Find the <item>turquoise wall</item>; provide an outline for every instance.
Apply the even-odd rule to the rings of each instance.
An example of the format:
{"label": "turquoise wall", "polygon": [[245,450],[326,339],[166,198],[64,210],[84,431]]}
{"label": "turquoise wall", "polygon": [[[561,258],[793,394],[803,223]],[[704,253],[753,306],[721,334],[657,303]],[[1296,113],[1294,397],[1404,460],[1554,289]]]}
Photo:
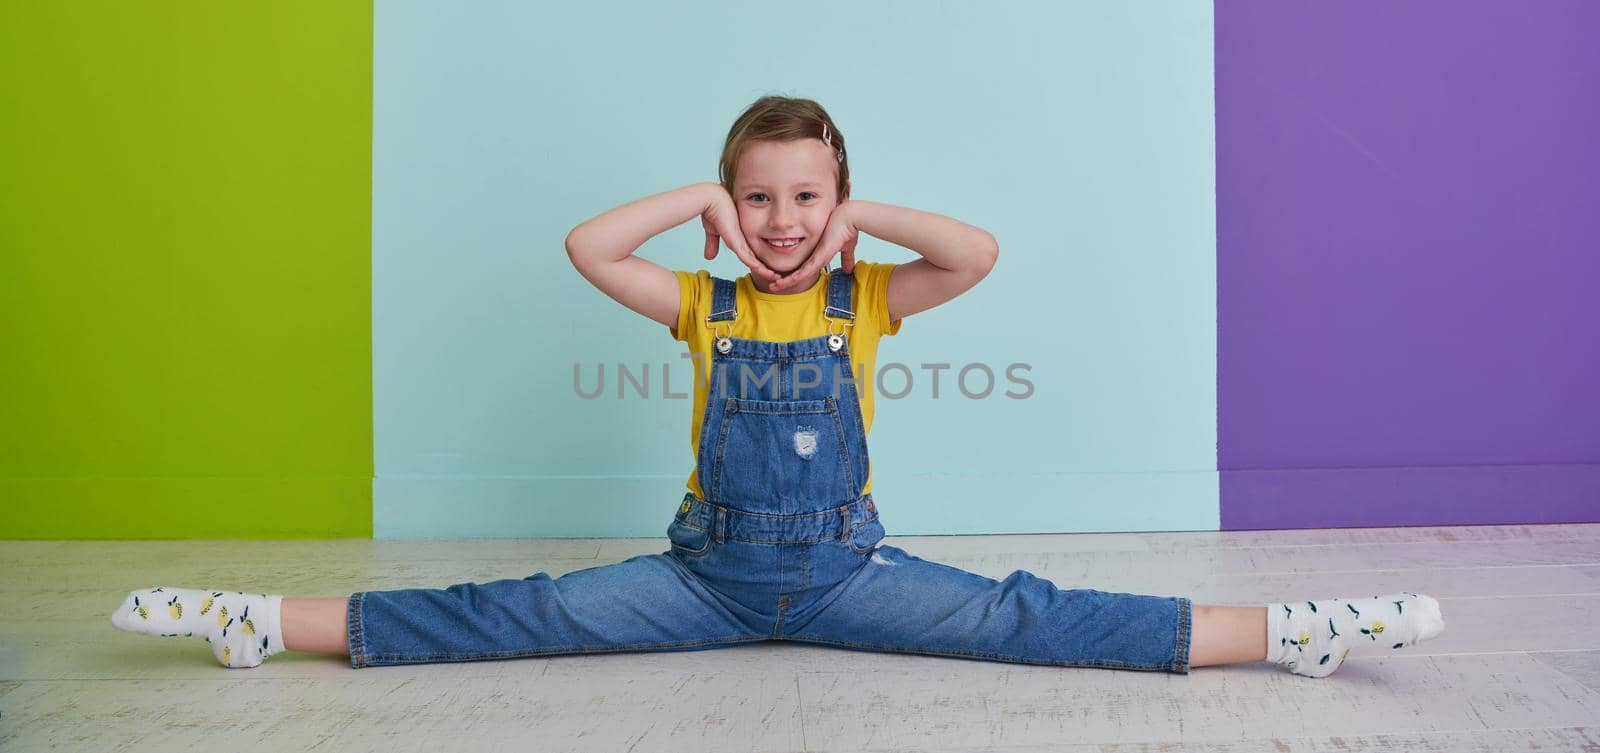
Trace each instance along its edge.
{"label": "turquoise wall", "polygon": [[[662,535],[692,465],[688,400],[662,398],[662,369],[678,394],[689,389],[690,365],[666,330],[605,298],[571,269],[561,243],[570,227],[619,203],[712,178],[726,128],[747,104],[767,92],[814,98],[827,107],[850,143],[854,197],[949,214],[993,232],[1003,251],[992,276],[960,299],[913,317],[881,347],[880,364],[905,363],[915,376],[909,396],[879,400],[872,439],[875,497],[892,534],[1217,529],[1215,397],[1216,318],[1211,4],[1034,3],[979,7],[827,2],[795,7],[709,3],[625,6],[386,2],[374,8],[373,253],[374,533],[379,538]],[[965,399],[945,371],[937,400],[923,363],[988,364],[998,373],[1016,361],[1030,364],[1031,397],[1005,399],[1006,381],[985,400]],[[640,254],[669,267],[735,276],[746,271],[729,253],[705,263],[698,221],[647,242]],[[581,400],[573,388],[573,365],[650,367],[651,396]],[[914,253],[865,237],[858,258],[904,262]],[[773,40],[798,26],[816,29],[800,39]]]}

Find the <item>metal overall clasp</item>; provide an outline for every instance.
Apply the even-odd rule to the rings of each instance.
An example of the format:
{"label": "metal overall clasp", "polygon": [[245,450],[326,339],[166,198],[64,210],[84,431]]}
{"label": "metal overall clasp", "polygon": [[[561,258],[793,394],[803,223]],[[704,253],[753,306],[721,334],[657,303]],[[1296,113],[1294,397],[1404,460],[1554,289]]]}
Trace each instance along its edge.
{"label": "metal overall clasp", "polygon": [[[716,351],[723,355],[727,355],[732,350],[731,336],[734,320],[729,320],[725,322],[713,322],[711,317],[731,312],[727,311],[714,312],[706,317],[706,326],[713,330]],[[721,328],[726,325],[726,332]],[[735,321],[737,316],[735,313]]]}
{"label": "metal overall clasp", "polygon": [[[827,324],[828,344],[830,351],[837,353],[846,343],[848,329],[854,326],[854,320],[848,319],[831,317],[827,316],[825,307],[824,318]],[[834,331],[837,322],[838,332]]]}

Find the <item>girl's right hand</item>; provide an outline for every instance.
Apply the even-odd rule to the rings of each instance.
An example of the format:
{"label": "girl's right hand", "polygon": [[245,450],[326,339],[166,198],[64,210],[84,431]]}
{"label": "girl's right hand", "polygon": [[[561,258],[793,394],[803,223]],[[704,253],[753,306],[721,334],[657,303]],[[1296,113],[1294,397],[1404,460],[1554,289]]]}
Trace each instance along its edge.
{"label": "girl's right hand", "polygon": [[759,274],[769,282],[777,279],[778,275],[761,262],[747,244],[740,228],[736,209],[732,198],[720,183],[707,183],[714,188],[711,201],[701,216],[706,235],[704,254],[708,261],[717,255],[721,243],[726,243],[739,259],[755,274]]}

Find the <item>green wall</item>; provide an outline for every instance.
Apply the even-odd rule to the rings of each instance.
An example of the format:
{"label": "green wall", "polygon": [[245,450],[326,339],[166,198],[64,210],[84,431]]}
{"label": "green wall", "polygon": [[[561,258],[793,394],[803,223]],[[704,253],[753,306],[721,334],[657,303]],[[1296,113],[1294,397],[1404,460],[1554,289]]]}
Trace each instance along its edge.
{"label": "green wall", "polygon": [[0,8],[0,419],[0,539],[367,537],[371,535],[370,180],[372,9],[369,3],[280,2],[271,4],[27,2]]}

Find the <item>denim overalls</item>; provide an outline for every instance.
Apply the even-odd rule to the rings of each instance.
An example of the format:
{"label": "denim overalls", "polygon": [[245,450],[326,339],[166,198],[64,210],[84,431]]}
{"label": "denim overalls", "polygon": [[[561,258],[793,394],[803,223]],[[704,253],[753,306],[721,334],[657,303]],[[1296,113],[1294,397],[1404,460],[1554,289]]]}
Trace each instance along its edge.
{"label": "denim overalls", "polygon": [[880,542],[886,534],[871,494],[861,495],[870,465],[846,336],[853,321],[852,277],[835,269],[829,276],[826,335],[786,343],[731,337],[736,316],[734,283],[716,278],[708,325],[717,332],[696,465],[705,499],[686,493],[667,530],[670,550],[550,577],[546,574],[445,588],[357,592],[348,601],[348,645],[352,667],[593,653],[697,650],[765,640],[801,641],[861,650],[923,654],[1033,664],[1189,673],[1190,599],[1060,588],[1021,569],[1000,581],[920,558]]}

